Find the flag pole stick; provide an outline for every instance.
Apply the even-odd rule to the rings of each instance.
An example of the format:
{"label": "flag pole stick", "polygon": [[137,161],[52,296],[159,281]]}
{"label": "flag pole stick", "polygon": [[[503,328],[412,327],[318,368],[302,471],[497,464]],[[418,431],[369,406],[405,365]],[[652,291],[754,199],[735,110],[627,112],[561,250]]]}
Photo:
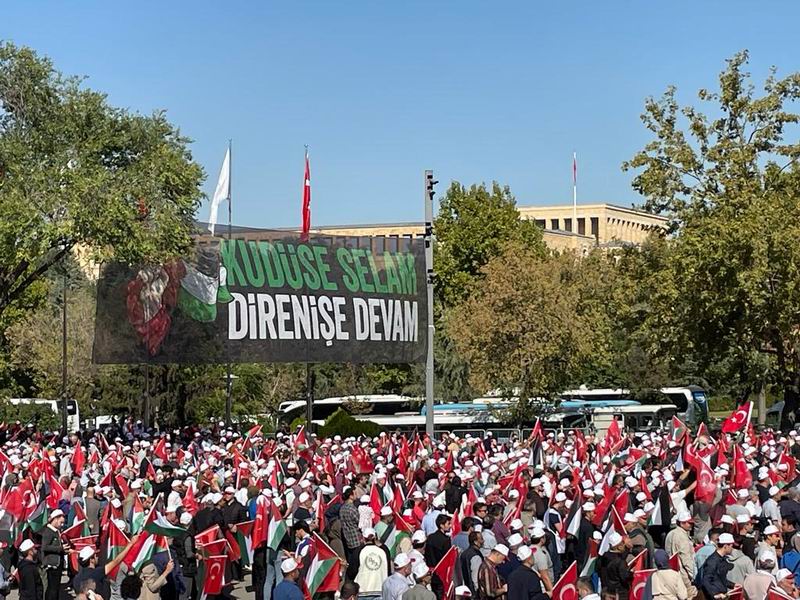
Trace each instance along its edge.
{"label": "flag pole stick", "polygon": [[[225,421],[227,426],[231,426],[232,422],[232,377],[230,357],[226,365],[226,394]],[[232,183],[231,179],[232,173],[232,140],[229,138],[229,146],[228,150],[229,156],[228,183],[228,221],[227,234],[228,244],[231,244],[232,234],[232,198],[231,191]]]}
{"label": "flag pole stick", "polygon": [[[314,379],[312,370],[312,366],[310,362],[305,362],[306,372],[306,429],[310,432],[313,418],[313,407]],[[308,147],[307,143],[304,147],[304,168],[303,193],[303,199],[305,199],[306,185],[307,185],[306,178],[305,166],[308,160]],[[305,202],[301,206],[301,211],[304,211],[301,215],[301,229],[302,231],[301,240],[308,241],[308,235],[304,230],[303,224],[305,217]],[[310,218],[309,220],[309,230],[310,228]]]}
{"label": "flag pole stick", "polygon": [[579,233],[577,218],[577,159],[576,152],[573,152],[573,233]]}

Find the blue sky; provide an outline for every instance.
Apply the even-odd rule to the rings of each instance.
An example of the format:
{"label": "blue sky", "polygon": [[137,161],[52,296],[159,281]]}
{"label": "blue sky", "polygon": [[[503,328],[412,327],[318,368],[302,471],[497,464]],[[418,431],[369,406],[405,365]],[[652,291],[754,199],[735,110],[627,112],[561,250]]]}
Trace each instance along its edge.
{"label": "blue sky", "polygon": [[[284,227],[299,225],[304,143],[311,145],[314,225],[422,220],[422,171],[432,167],[443,191],[451,179],[467,183],[496,180],[510,186],[520,204],[571,203],[571,157],[574,149],[579,157],[579,201],[630,204],[639,200],[619,165],[650,139],[638,119],[646,96],[660,94],[668,84],[677,84],[681,100],[693,103],[697,88],[713,86],[726,58],[742,48],[751,50],[751,71],[761,79],[773,63],[784,75],[799,68],[796,30],[800,9],[796,2],[689,1],[517,2],[474,0],[356,0],[240,2],[175,1],[99,2],[4,2],[0,38],[31,46],[52,58],[63,72],[88,76],[88,85],[108,93],[111,103],[144,112],[165,108],[171,120],[193,139],[193,154],[207,171],[206,194],[212,193],[228,138],[233,138],[234,223],[243,225]],[[209,212],[205,202],[198,215],[204,220]]]}

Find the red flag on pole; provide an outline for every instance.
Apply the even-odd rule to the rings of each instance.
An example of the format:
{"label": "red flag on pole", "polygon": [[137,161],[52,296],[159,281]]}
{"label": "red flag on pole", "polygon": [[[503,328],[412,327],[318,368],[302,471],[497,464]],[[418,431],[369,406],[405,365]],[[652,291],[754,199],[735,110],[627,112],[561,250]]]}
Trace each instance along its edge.
{"label": "red flag on pole", "polygon": [[302,209],[302,239],[307,241],[311,223],[311,210],[310,206],[311,202],[310,160],[309,159],[308,149],[306,146],[305,161],[305,168],[303,188]]}
{"label": "red flag on pole", "polygon": [[713,503],[717,490],[717,483],[712,469],[702,460],[698,460],[696,464],[697,476],[697,484],[695,494],[696,499],[709,503]]}
{"label": "red flag on pole", "polygon": [[634,571],[631,587],[631,595],[630,593],[631,600],[641,600],[648,578],[657,570],[653,569]]}
{"label": "red flag on pole", "polygon": [[444,587],[444,598],[447,599],[452,597],[455,588],[453,575],[458,554],[458,547],[452,546],[432,570],[433,574],[439,577]]}
{"label": "red flag on pole", "polygon": [[552,600],[577,600],[578,597],[576,585],[578,577],[577,564],[574,560],[556,583],[553,588],[551,596]]}
{"label": "red flag on pole", "polygon": [[79,438],[76,444],[72,455],[71,464],[74,474],[81,475],[83,468],[85,464],[86,460],[81,443]]}
{"label": "red flag on pole", "polygon": [[205,559],[205,576],[203,586],[203,595],[217,595],[222,593],[225,568],[225,563],[228,558],[224,555],[218,555],[216,556],[211,556]]}
{"label": "red flag on pole", "polygon": [[737,432],[747,427],[750,421],[752,407],[752,403],[748,401],[736,409],[732,413],[723,423],[721,429],[723,433],[730,433]]}

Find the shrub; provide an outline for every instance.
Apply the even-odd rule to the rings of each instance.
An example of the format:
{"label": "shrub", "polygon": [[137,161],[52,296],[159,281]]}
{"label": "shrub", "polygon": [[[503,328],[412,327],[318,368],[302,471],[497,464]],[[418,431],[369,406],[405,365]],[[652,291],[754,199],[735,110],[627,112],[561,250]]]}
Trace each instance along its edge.
{"label": "shrub", "polygon": [[344,410],[340,408],[330,416],[319,430],[318,435],[322,437],[331,437],[335,435],[339,435],[343,437],[356,437],[362,435],[370,437],[375,437],[385,430],[382,427],[374,422],[357,420]]}

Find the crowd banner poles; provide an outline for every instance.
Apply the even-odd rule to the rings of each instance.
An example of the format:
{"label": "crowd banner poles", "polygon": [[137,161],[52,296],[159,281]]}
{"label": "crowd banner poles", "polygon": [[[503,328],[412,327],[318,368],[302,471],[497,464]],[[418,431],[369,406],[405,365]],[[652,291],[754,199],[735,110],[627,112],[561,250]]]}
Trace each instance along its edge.
{"label": "crowd banner poles", "polygon": [[427,344],[425,394],[426,402],[426,432],[429,436],[433,436],[434,430],[434,362],[433,339],[434,333],[433,310],[433,278],[434,274],[433,265],[433,206],[434,186],[437,182],[433,178],[433,171],[427,169],[424,173],[425,231],[424,235],[427,303],[427,325],[428,331]]}
{"label": "crowd banner poles", "polygon": [[305,362],[306,374],[306,428],[309,432],[313,417],[313,386],[314,388],[311,363]]}
{"label": "crowd banner poles", "polygon": [[[228,219],[227,236],[229,245],[232,238],[232,202],[231,189],[232,183],[231,179],[232,169],[232,141],[229,139],[229,144],[228,153],[229,157],[228,168],[228,185],[227,189],[228,193]],[[232,426],[232,421],[231,413],[232,411],[232,383],[231,362],[228,361],[226,367],[226,392],[225,421],[227,426]]]}

